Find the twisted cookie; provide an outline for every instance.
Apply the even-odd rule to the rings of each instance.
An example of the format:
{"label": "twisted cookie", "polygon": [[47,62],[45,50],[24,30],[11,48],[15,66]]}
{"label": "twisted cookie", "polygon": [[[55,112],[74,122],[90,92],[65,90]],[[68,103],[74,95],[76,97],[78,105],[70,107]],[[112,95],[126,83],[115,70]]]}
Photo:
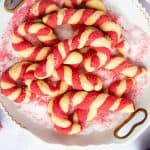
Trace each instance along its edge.
{"label": "twisted cookie", "polygon": [[75,134],[81,132],[82,129],[86,121],[90,121],[94,119],[98,114],[99,110],[108,111],[116,111],[129,113],[134,111],[134,106],[133,102],[129,99],[123,98],[118,98],[114,96],[109,95],[105,93],[92,92],[88,92],[82,91],[75,92],[71,91],[73,92],[68,92],[65,94],[61,96],[55,98],[49,101],[48,107],[48,111],[51,117],[51,119],[54,124],[57,131],[64,134]]}
{"label": "twisted cookie", "polygon": [[84,28],[76,35],[71,39],[68,39],[58,43],[56,47],[54,47],[52,52],[48,55],[47,59],[42,62],[41,62],[39,66],[35,72],[35,76],[40,79],[46,78],[52,75],[53,72],[55,68],[57,68],[63,63],[67,56],[70,52],[76,49],[79,49],[87,46],[94,47],[99,47],[99,49],[110,49],[110,41],[106,38],[103,35],[100,31],[95,28],[90,27],[88,28]]}
{"label": "twisted cookie", "polygon": [[11,100],[18,103],[24,102],[26,103],[31,101],[32,100],[33,100],[39,96],[47,96],[54,97],[59,95],[67,91],[70,87],[63,81],[53,82],[48,79],[43,80],[39,80],[34,77],[34,72],[38,65],[39,64],[28,62],[30,61],[23,61],[15,64],[5,71],[2,75],[0,84],[1,88],[2,94],[9,98]]}
{"label": "twisted cookie", "polygon": [[[146,73],[146,69],[143,67],[135,65],[132,61],[124,57],[118,56],[111,56],[111,54],[109,50],[107,49],[102,49],[96,48],[94,49],[98,51],[94,53],[91,53],[90,51],[90,56],[87,51],[83,56],[83,60],[82,62],[83,66],[87,72],[92,72],[96,71],[101,68],[103,68],[107,70],[117,72],[115,73],[121,74],[127,77],[135,77],[140,75],[141,76],[145,74]],[[91,49],[90,50],[91,52]]]}
{"label": "twisted cookie", "polygon": [[46,14],[50,14],[49,13],[57,11],[59,8],[55,3],[48,0],[42,0],[40,1],[35,3],[30,10],[28,17],[31,19],[34,19]]}
{"label": "twisted cookie", "polygon": [[47,79],[48,80],[33,80],[29,86],[30,91],[32,91],[36,94],[43,96],[46,96],[55,97],[61,94],[62,94],[68,90],[69,88],[68,84],[65,84],[67,83],[62,81],[54,82],[53,82]]}
{"label": "twisted cookie", "polygon": [[42,21],[49,26],[53,28],[54,28],[58,25],[67,24],[75,25],[73,24],[83,24],[89,26],[93,26],[93,25],[100,28],[102,31],[107,33],[111,39],[113,48],[114,47],[120,46],[122,47],[123,45],[121,44],[122,42],[123,44],[121,27],[114,21],[113,20],[111,16],[107,14],[107,12],[90,9],[69,9],[63,8],[65,9],[61,9],[54,13],[50,14],[47,15],[43,17]]}
{"label": "twisted cookie", "polygon": [[33,45],[33,44],[25,39],[25,38],[27,35],[28,34],[34,34],[37,38],[38,40],[47,45],[50,45],[58,42],[58,40],[52,30],[45,25],[41,23],[30,23],[27,22],[20,24],[14,33],[13,32],[12,39],[12,45],[14,49],[14,50],[18,52],[20,56],[29,60],[41,61],[41,60],[45,59],[48,54],[51,50],[51,48],[50,47],[40,46]]}
{"label": "twisted cookie", "polygon": [[105,11],[106,9],[105,5],[104,4],[101,0],[64,0],[63,6],[65,7],[72,8],[82,5],[84,5],[88,8],[92,8],[93,9]]}
{"label": "twisted cookie", "polygon": [[123,80],[119,80],[112,83],[108,88],[108,93],[110,93],[112,95],[118,96],[119,97],[126,96],[126,94],[127,94],[132,90],[136,83],[135,79],[133,78],[127,78]]}
{"label": "twisted cookie", "polygon": [[79,70],[74,69],[68,66],[66,66],[64,65],[57,69],[56,70],[53,74],[54,77],[59,78],[59,79],[64,81],[69,85],[71,86],[75,89],[79,90],[92,91],[100,91],[102,88],[102,82],[98,76],[92,74],[84,73],[80,73]]}
{"label": "twisted cookie", "polygon": [[92,49],[94,48],[90,49],[92,48],[88,49],[86,52],[82,52],[82,50],[80,50],[83,55],[83,59],[82,64],[84,68],[87,72],[92,72],[96,71],[102,67],[103,67],[110,61],[111,57],[111,52],[107,49],[96,48]]}
{"label": "twisted cookie", "polygon": [[146,71],[147,70],[143,67],[134,65],[133,62],[123,57],[115,56],[117,57],[112,57],[110,60],[104,67],[106,70],[113,71],[117,73],[121,74],[127,77],[135,77],[145,75]]}
{"label": "twisted cookie", "polygon": [[15,64],[6,70],[2,75],[0,84],[1,88],[1,90],[2,94],[9,98],[11,100],[18,103],[24,102],[26,103],[35,99],[37,95],[28,90],[27,86],[25,84],[23,78],[26,72],[26,70],[30,64],[31,63],[27,61],[23,61]]}
{"label": "twisted cookie", "polygon": [[[28,17],[31,19],[36,19],[34,18],[40,17],[46,14],[50,14],[50,13],[58,11],[60,8],[55,3],[48,0],[44,0],[43,2],[42,0],[40,1],[35,3],[30,10]],[[74,7],[84,4],[87,8],[91,8],[99,10],[101,10],[105,11],[106,9],[106,8],[102,1],[98,0],[82,0],[78,1],[74,0],[64,0],[63,7]]]}
{"label": "twisted cookie", "polygon": [[59,95],[67,91],[70,87],[63,81],[54,82],[53,80],[53,83],[50,79],[40,80],[36,79],[34,76],[34,72],[36,69],[38,65],[37,63],[32,63],[34,64],[29,65],[26,70],[26,73],[25,73],[23,78],[25,83],[30,91],[33,93],[37,94],[35,95],[47,96],[54,97]]}

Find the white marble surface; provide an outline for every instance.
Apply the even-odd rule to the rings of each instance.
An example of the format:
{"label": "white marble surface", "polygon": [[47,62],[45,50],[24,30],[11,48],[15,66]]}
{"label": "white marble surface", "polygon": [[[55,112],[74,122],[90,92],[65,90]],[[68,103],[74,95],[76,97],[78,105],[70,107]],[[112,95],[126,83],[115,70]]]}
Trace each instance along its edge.
{"label": "white marble surface", "polygon": [[[78,149],[76,148],[68,148],[60,146],[57,146],[57,147],[53,145],[47,144],[31,135],[29,132],[21,128],[16,126],[11,120],[7,119],[2,110],[0,108],[0,121],[2,125],[2,127],[0,130],[0,150],[35,150],[33,149],[40,150],[49,150],[51,149],[56,150],[60,149],[58,150],[64,149],[62,150],[69,149]],[[150,147],[150,127],[147,129],[146,129],[144,133],[138,137],[133,141],[129,143],[126,143],[122,145],[109,145],[106,147],[97,147],[83,148],[87,150],[89,149],[100,150],[106,149],[104,150],[117,150],[121,148],[123,150],[143,150],[149,147]],[[148,11],[150,11],[150,6],[147,5],[149,4],[145,2],[143,2],[147,0],[139,0],[141,3],[142,1]]]}

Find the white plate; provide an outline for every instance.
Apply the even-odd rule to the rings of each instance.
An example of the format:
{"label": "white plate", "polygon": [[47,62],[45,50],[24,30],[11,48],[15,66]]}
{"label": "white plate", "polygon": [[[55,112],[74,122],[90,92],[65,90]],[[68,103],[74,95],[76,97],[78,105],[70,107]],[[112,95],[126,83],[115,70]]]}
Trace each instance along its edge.
{"label": "white plate", "polygon": [[[148,117],[145,123],[138,127],[134,131],[127,139],[120,140],[114,137],[113,133],[114,129],[113,128],[108,130],[104,132],[91,134],[86,136],[85,135],[71,136],[62,136],[36,123],[31,120],[26,116],[22,114],[17,111],[16,106],[9,101],[2,97],[1,97],[0,101],[3,105],[5,111],[9,118],[11,116],[13,120],[15,120],[17,124],[21,124],[21,126],[27,129],[34,135],[47,142],[51,144],[73,145],[83,146],[92,145],[110,144],[115,143],[125,142],[133,139],[143,132],[143,130],[147,128],[147,127],[150,123],[150,116],[148,115]],[[141,28],[150,35],[150,28],[148,24],[149,21],[150,23],[150,18],[148,18],[148,15],[138,2],[137,0],[128,0],[124,1],[116,0],[106,0],[110,7],[117,10],[116,12],[120,15],[124,16],[129,22],[131,24],[139,26]],[[148,80],[149,82],[144,89],[143,93],[139,99],[143,99],[138,104],[137,102],[137,107],[141,107],[145,108],[148,112],[150,115],[150,95],[149,91],[150,87],[150,81]],[[11,16],[11,14],[7,13],[2,7],[3,1],[1,1],[0,4],[0,17],[1,19],[0,34],[4,31]],[[144,62],[148,70],[150,70],[150,53],[149,52],[144,60]],[[148,78],[150,79],[150,71],[148,73]]]}

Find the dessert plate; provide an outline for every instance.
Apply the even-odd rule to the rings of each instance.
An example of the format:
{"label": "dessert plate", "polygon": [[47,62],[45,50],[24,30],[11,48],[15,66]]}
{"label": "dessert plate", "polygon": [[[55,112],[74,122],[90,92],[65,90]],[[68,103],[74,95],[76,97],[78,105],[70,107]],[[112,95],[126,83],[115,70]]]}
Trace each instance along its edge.
{"label": "dessert plate", "polygon": [[[137,38],[135,44],[133,40],[132,42],[134,43],[133,48],[135,48],[136,42],[140,42],[144,46],[138,48],[143,48],[143,54],[145,50],[146,51],[144,56],[142,62],[146,67],[148,71],[146,82],[142,91],[140,95],[136,99],[136,109],[141,107],[147,110],[148,116],[145,122],[141,125],[136,128],[131,135],[123,139],[119,139],[114,136],[114,130],[117,125],[112,126],[112,127],[108,125],[107,130],[99,132],[95,132],[87,134],[83,134],[71,136],[65,136],[58,134],[51,129],[46,126],[46,125],[38,123],[29,117],[32,114],[26,113],[26,114],[20,111],[17,106],[12,103],[2,96],[0,96],[1,107],[3,108],[7,116],[10,117],[14,121],[21,127],[25,128],[30,132],[37,137],[50,144],[73,145],[81,146],[94,145],[110,144],[115,143],[126,142],[132,140],[136,137],[143,132],[143,130],[147,128],[150,123],[150,95],[149,91],[150,87],[150,47],[148,47],[148,43],[150,46],[150,41],[148,37],[150,34],[150,19],[144,8],[143,9],[138,0],[128,0],[124,1],[116,0],[104,0],[109,9],[120,17],[120,22],[124,28],[132,32],[129,37],[132,39]],[[3,7],[3,1],[0,1],[0,15],[1,21],[0,32],[0,36],[4,32],[9,21],[12,16],[12,14],[5,11]],[[144,36],[142,39],[135,37],[139,35],[139,34]],[[123,118],[119,119],[123,121]],[[37,120],[40,122],[43,120]],[[2,58],[0,61],[3,61]],[[137,41],[142,40],[144,41]],[[143,85],[140,86],[143,87]]]}

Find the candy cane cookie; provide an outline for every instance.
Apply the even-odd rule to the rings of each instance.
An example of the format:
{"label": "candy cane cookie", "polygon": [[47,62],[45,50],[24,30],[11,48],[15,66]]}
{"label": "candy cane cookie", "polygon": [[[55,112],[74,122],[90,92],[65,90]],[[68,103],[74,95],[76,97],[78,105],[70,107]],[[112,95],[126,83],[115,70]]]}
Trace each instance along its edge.
{"label": "candy cane cookie", "polygon": [[128,77],[135,77],[140,75],[144,75],[146,73],[146,69],[143,67],[138,66],[136,65],[130,60],[124,57],[120,56],[115,56],[113,57],[108,49],[104,49],[104,50],[97,48],[93,48],[97,50],[98,51],[90,55],[87,54],[86,56],[84,53],[83,57],[83,61],[82,62],[83,66],[87,72],[92,72],[96,71],[101,68],[105,68],[107,70],[113,71]]}
{"label": "candy cane cookie", "polygon": [[48,80],[44,79],[46,80],[34,80],[29,84],[28,85],[29,90],[38,95],[45,96],[55,97],[59,95],[64,93],[71,88],[68,84],[65,84],[67,83],[63,81],[59,81],[53,82],[47,79]]}
{"label": "candy cane cookie", "polygon": [[123,97],[121,96],[125,97],[126,95],[127,94],[132,90],[136,83],[136,80],[133,78],[124,78],[126,79],[116,81],[111,84],[110,85],[108,88],[108,93],[110,93],[112,95],[118,96],[119,97]]}
{"label": "candy cane cookie", "polygon": [[[31,8],[28,16],[30,17],[28,18],[36,19],[34,18],[40,17],[47,14],[58,11],[60,9],[56,3],[55,5],[55,3],[48,0],[42,0],[40,1],[35,3]],[[83,4],[88,8],[97,9],[97,10],[101,10],[105,11],[106,9],[106,8],[103,2],[99,0],[82,0],[78,1],[74,0],[65,0],[63,4],[63,7],[72,7],[72,8],[80,5]]]}
{"label": "candy cane cookie", "polygon": [[74,8],[75,6],[75,8],[79,6],[80,8],[80,5],[85,5],[85,7],[94,9],[99,10],[106,11],[106,8],[104,4],[101,0],[64,0],[63,7]]}
{"label": "candy cane cookie", "polygon": [[[83,53],[83,54],[83,59],[82,64],[84,68],[87,72],[92,72],[96,71],[107,64],[110,60],[111,58],[111,54],[110,50],[106,49],[96,48],[91,48],[88,50],[84,54],[81,49],[80,52]],[[92,51],[94,50],[94,52],[90,52]]]}
{"label": "candy cane cookie", "polygon": [[12,37],[12,45],[14,49],[18,54],[24,58],[28,59],[29,60],[41,61],[41,60],[45,59],[48,54],[51,50],[51,48],[46,46],[42,46],[34,45],[30,42],[25,39],[26,35],[29,34],[34,34],[40,41],[46,43],[44,44],[56,43],[58,40],[55,35],[54,35],[52,30],[43,24],[41,23],[29,23],[25,22],[25,23],[20,24],[16,30],[16,31],[13,32]]}
{"label": "candy cane cookie", "polygon": [[0,83],[1,90],[2,94],[6,96],[9,99],[17,103],[27,103],[33,100],[37,97],[37,95],[28,90],[28,89],[24,82],[23,78],[25,74],[27,68],[30,64],[31,63],[27,61],[24,61],[17,63],[12,66],[5,71],[2,75]]}
{"label": "candy cane cookie", "polygon": [[43,17],[42,21],[46,24],[52,28],[54,28],[58,25],[67,24],[75,25],[73,24],[83,24],[89,26],[95,26],[99,28],[108,35],[111,39],[111,43],[113,47],[114,47],[121,44],[118,44],[123,42],[122,37],[122,31],[121,27],[117,24],[107,12],[90,9],[71,9],[63,8],[65,9],[60,9],[56,12],[51,14],[49,14]]}
{"label": "candy cane cookie", "polygon": [[39,66],[35,72],[35,76],[40,79],[46,78],[52,75],[53,72],[55,68],[58,68],[64,61],[69,53],[74,50],[83,48],[88,46],[91,47],[99,47],[99,49],[110,49],[111,45],[111,44],[110,40],[104,37],[102,33],[97,29],[93,27],[89,27],[87,28],[83,28],[81,32],[73,37],[72,39],[68,39],[60,42],[54,47],[52,52],[48,55],[47,59],[43,61],[39,64]]}
{"label": "candy cane cookie", "polygon": [[29,16],[30,19],[33,19],[41,17],[42,15],[49,14],[49,13],[57,11],[59,8],[55,3],[48,0],[43,0],[36,2],[31,8],[28,16]]}
{"label": "candy cane cookie", "polygon": [[38,65],[37,63],[33,63],[27,67],[26,72],[23,78],[25,83],[25,84],[31,92],[37,94],[35,95],[46,96],[54,97],[64,93],[65,92],[70,89],[70,86],[63,81],[59,81],[55,82],[50,80],[51,79],[39,80],[34,77],[34,72],[36,69]]}
{"label": "candy cane cookie", "polygon": [[36,98],[36,96],[47,96],[54,97],[59,95],[67,91],[70,87],[63,81],[53,82],[48,79],[43,80],[39,80],[34,77],[34,72],[38,64],[25,61],[23,61],[18,63],[17,63],[12,66],[7,70],[3,73],[1,80],[1,86],[2,92],[5,96],[14,101],[19,103],[20,102],[28,102]]}
{"label": "candy cane cookie", "polygon": [[126,58],[118,56],[115,56],[110,59],[110,60],[104,67],[106,70],[113,71],[117,73],[121,74],[127,77],[137,77],[145,75],[147,71],[146,70],[144,67],[135,65],[134,64],[132,61]]}
{"label": "candy cane cookie", "polygon": [[73,92],[68,92],[64,94],[49,101],[48,107],[48,111],[50,115],[51,119],[54,124],[55,129],[59,132],[65,134],[75,134],[81,132],[84,125],[87,121],[90,121],[94,119],[98,114],[99,110],[110,111],[118,111],[124,113],[130,113],[134,111],[134,104],[132,100],[125,98],[118,98],[105,93],[92,92],[78,91],[75,92],[71,91]]}
{"label": "candy cane cookie", "polygon": [[45,45],[52,45],[58,42],[58,39],[54,33],[52,29],[45,25],[45,24],[37,22],[24,22],[20,24],[16,30],[20,36],[21,35],[23,37],[24,37],[28,34],[32,34],[36,36],[38,40],[44,44]]}
{"label": "candy cane cookie", "polygon": [[[145,75],[146,71],[147,70],[143,67],[135,65],[134,64],[132,61],[126,58],[119,56],[112,57],[110,51],[107,49],[91,48],[86,49],[86,52],[85,52],[82,50],[79,51],[83,54],[83,59],[82,63],[84,68],[87,72],[92,72],[96,71],[101,68],[101,67],[106,69],[107,70],[113,71],[128,77],[132,77],[141,76]],[[90,52],[94,50],[97,50],[94,52]]]}
{"label": "candy cane cookie", "polygon": [[63,81],[65,81],[68,85],[73,86],[71,87],[78,90],[93,91],[100,91],[102,88],[102,82],[99,77],[93,74],[79,72],[79,70],[78,70],[66,65],[62,65],[62,66],[55,70],[53,74],[54,77],[58,78]]}

